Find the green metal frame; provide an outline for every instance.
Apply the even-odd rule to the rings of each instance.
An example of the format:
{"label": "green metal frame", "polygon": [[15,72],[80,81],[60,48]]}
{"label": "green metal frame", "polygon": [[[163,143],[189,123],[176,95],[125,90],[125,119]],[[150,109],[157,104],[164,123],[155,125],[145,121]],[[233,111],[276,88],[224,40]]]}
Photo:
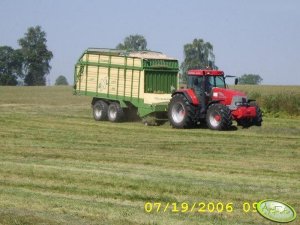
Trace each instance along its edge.
{"label": "green metal frame", "polygon": [[138,114],[141,118],[151,113],[156,112],[165,112],[167,111],[168,103],[162,104],[144,104],[144,102],[137,98],[124,96],[123,97],[115,95],[109,95],[109,97],[105,94],[103,94],[99,93],[95,95],[95,92],[90,92],[88,91],[83,93],[79,91],[75,91],[76,96],[77,95],[82,95],[89,96],[100,99],[115,101],[119,102],[121,107],[123,108],[127,108],[128,106],[128,101],[138,109]]}

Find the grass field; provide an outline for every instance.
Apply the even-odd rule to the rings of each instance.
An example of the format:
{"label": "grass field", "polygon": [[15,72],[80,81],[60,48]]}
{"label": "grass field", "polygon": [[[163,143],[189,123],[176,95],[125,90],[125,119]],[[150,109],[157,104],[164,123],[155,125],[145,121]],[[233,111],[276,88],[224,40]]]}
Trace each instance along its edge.
{"label": "grass field", "polygon": [[[294,207],[298,215],[295,221],[289,224],[299,224],[300,206],[300,118],[264,118],[263,126],[244,129],[239,127],[235,130],[224,132],[218,132],[207,129],[175,130],[167,124],[159,127],[147,127],[139,122],[127,122],[115,124],[108,122],[95,122],[92,118],[89,97],[72,96],[71,87],[0,87],[0,224],[28,225],[35,224],[106,224],[128,225],[139,224],[149,225],[202,224],[276,224],[265,219],[255,212],[243,212],[243,203],[251,203],[270,198],[283,201]],[[201,202],[207,203],[233,203],[233,212],[195,212],[191,212],[192,204]],[[170,207],[164,213],[162,208],[157,213],[155,207],[150,214],[144,211],[145,202],[162,203],[163,208],[169,203],[176,203],[178,211],[182,210],[181,203],[185,202],[190,205],[189,212],[172,212]]]}

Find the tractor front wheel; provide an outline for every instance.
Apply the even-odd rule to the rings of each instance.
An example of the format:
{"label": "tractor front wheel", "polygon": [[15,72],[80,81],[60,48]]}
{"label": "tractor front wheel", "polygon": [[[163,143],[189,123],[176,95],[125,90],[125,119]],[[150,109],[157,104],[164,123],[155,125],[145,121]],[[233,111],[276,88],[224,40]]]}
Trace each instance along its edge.
{"label": "tractor front wheel", "polygon": [[232,123],[232,118],[230,109],[226,106],[221,104],[214,104],[208,107],[206,118],[206,122],[209,128],[215,130],[227,130],[231,127]]}
{"label": "tractor front wheel", "polygon": [[168,117],[171,125],[175,128],[190,128],[194,126],[195,124],[194,120],[195,114],[195,108],[188,100],[183,94],[175,94],[170,101],[168,109]]}
{"label": "tractor front wheel", "polygon": [[254,125],[255,126],[261,126],[263,120],[262,117],[262,112],[259,107],[256,103],[251,103],[250,106],[254,106],[256,110],[256,117],[252,118],[249,118],[237,120],[237,124],[243,127],[243,128],[247,128]]}
{"label": "tractor front wheel", "polygon": [[256,110],[256,116],[253,120],[253,122],[252,120],[253,125],[257,126],[261,126],[263,120],[262,117],[262,112],[259,106],[255,103],[251,105],[255,106]]}

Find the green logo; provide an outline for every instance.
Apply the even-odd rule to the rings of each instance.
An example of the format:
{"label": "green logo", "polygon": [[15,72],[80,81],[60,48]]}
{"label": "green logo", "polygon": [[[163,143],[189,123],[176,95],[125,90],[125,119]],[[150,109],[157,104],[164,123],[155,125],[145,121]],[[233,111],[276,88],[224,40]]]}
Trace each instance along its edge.
{"label": "green logo", "polygon": [[285,203],[274,200],[268,199],[269,200],[264,200],[259,202],[257,205],[257,211],[264,217],[272,221],[278,222],[285,223],[293,221],[296,217],[296,213],[294,209],[292,207]]}

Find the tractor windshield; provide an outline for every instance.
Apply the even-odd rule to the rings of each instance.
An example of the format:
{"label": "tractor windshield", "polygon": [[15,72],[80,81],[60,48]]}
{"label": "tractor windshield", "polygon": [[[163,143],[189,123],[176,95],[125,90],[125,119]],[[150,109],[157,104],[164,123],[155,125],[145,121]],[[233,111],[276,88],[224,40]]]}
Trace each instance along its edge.
{"label": "tractor windshield", "polygon": [[211,83],[213,87],[217,87],[224,88],[226,87],[225,80],[223,76],[212,76],[208,77],[210,78],[210,83]]}
{"label": "tractor windshield", "polygon": [[[223,76],[207,76],[209,83],[212,86],[210,87],[215,87],[226,88],[225,80]],[[188,76],[188,86],[191,87],[195,88],[199,87],[200,89],[204,76]]]}

